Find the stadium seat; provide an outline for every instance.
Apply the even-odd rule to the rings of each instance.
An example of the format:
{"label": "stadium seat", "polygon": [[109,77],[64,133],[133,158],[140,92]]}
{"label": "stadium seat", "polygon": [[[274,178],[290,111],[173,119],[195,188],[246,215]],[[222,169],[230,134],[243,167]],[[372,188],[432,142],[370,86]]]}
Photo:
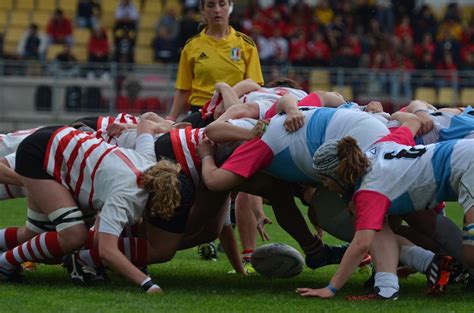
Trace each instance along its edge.
{"label": "stadium seat", "polygon": [[50,15],[58,6],[57,5],[57,1],[55,0],[41,0],[37,2],[37,9],[43,11],[49,12]]}
{"label": "stadium seat", "polygon": [[7,43],[4,46],[4,53],[10,54],[17,55],[17,50],[18,46],[17,44]]}
{"label": "stadium seat", "polygon": [[162,8],[162,6],[161,1],[153,1],[147,0],[149,1],[146,1],[144,6],[142,12],[146,14],[154,14],[156,18],[157,17],[161,14]]}
{"label": "stadium seat", "polygon": [[108,13],[115,12],[115,9],[117,5],[117,2],[115,1],[105,1],[101,3],[101,8],[103,13]]}
{"label": "stadium seat", "polygon": [[102,26],[108,29],[110,29],[114,27],[115,21],[115,16],[113,12],[103,12],[100,19],[101,23]]}
{"label": "stadium seat", "polygon": [[345,99],[350,101],[355,98],[353,96],[353,91],[351,86],[333,86],[331,90],[330,88],[331,91],[337,92],[343,95]]}
{"label": "stadium seat", "polygon": [[431,104],[436,104],[436,91],[434,88],[424,87],[419,87],[421,88],[417,88],[415,92],[415,99],[418,99],[426,101]]}
{"label": "stadium seat", "polygon": [[438,95],[436,103],[437,105],[453,107],[451,106],[457,106],[457,97],[456,93],[454,89],[450,87],[443,87],[438,90]]}
{"label": "stadium seat", "polygon": [[474,88],[464,88],[463,90],[462,88],[460,100],[462,106],[465,106],[474,105]]}
{"label": "stadium seat", "polygon": [[36,23],[39,27],[39,28],[43,30],[46,29],[48,23],[51,17],[51,13],[50,12],[40,11],[38,12],[34,12],[32,16],[32,22]]}
{"label": "stadium seat", "polygon": [[145,29],[150,30],[154,29],[158,20],[157,16],[154,14],[142,14],[139,21],[139,28],[140,30]]}
{"label": "stadium seat", "polygon": [[17,27],[22,27],[26,29],[29,26],[30,22],[30,12],[24,11],[12,11],[10,17],[10,26]]}
{"label": "stadium seat", "polygon": [[47,60],[49,60],[50,61],[55,59],[58,54],[64,50],[64,45],[60,44],[53,44],[48,47],[47,54]]}
{"label": "stadium seat", "polygon": [[138,34],[137,41],[137,45],[140,47],[144,47],[149,48],[151,47],[151,43],[153,39],[155,36],[155,32],[152,31],[140,30]]}
{"label": "stadium seat", "polygon": [[[34,0],[16,0],[15,3],[15,7],[17,10],[21,10],[32,11],[34,8]],[[44,0],[39,0],[42,1]]]}
{"label": "stadium seat", "polygon": [[9,27],[6,33],[5,39],[5,43],[13,45],[17,45],[23,35],[26,30],[26,28],[19,28]]}
{"label": "stadium seat", "polygon": [[74,46],[72,49],[72,54],[76,57],[79,62],[86,62],[88,58],[87,52],[87,48],[84,46]]}
{"label": "stadium seat", "polygon": [[83,29],[75,28],[73,32],[73,38],[74,44],[79,46],[83,46],[87,45],[88,42],[90,37],[90,31],[87,29]]}
{"label": "stadium seat", "polygon": [[168,11],[168,10],[172,9],[175,11],[178,16],[180,16],[182,11],[182,6],[181,1],[177,0],[168,0],[166,3],[164,10],[164,11]]}
{"label": "stadium seat", "polygon": [[312,70],[310,74],[310,83],[312,90],[319,89],[324,90],[328,90],[330,86],[330,72],[326,70],[321,70],[317,69],[319,70]]}
{"label": "stadium seat", "polygon": [[138,46],[135,50],[135,63],[143,65],[145,64],[149,64],[153,63],[153,50],[150,48],[138,48]]}
{"label": "stadium seat", "polygon": [[8,23],[8,16],[7,12],[1,11],[0,12],[0,32],[4,32],[3,31],[5,27]]}
{"label": "stadium seat", "polygon": [[11,0],[0,0],[0,11],[4,12],[13,8],[13,1]]}
{"label": "stadium seat", "polygon": [[[59,8],[60,8],[66,13],[64,14],[70,18],[74,18],[75,17],[75,13],[77,9],[77,0],[60,0],[59,3]],[[101,2],[103,6],[103,3],[112,2],[114,2],[110,0],[106,0],[108,1],[103,1]],[[41,1],[43,0],[39,0]]]}

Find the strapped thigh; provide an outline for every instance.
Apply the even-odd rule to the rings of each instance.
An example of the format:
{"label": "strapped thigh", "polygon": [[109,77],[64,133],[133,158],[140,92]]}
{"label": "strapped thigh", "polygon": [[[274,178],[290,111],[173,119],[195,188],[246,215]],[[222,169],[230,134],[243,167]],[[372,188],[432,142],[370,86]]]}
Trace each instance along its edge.
{"label": "strapped thigh", "polygon": [[28,208],[27,211],[27,218],[26,225],[25,223],[26,228],[35,233],[39,234],[44,232],[53,231],[55,230],[55,226],[49,219],[47,215],[33,211],[32,209]]}
{"label": "strapped thigh", "polygon": [[83,217],[82,211],[77,207],[67,207],[63,208],[60,208],[54,211],[47,216],[55,226],[58,232],[74,226],[76,225],[83,224],[85,225],[84,221],[85,217]]}

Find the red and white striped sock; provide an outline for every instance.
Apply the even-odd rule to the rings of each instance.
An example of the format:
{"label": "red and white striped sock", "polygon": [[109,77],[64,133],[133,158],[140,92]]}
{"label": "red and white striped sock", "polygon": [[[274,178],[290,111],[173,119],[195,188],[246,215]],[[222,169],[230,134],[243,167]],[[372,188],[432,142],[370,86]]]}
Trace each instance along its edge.
{"label": "red and white striped sock", "polygon": [[19,227],[11,227],[0,230],[0,250],[5,251],[6,251],[15,247],[19,244],[17,235]]}
{"label": "red and white striped sock", "polygon": [[[147,241],[140,238],[135,237],[131,238],[119,238],[119,249],[127,258],[133,264],[138,267],[142,267],[147,265]],[[77,254],[79,258],[85,265],[97,268],[104,265],[99,255],[98,247],[94,247],[93,249],[89,249],[81,250]]]}
{"label": "red and white striped sock", "polygon": [[64,255],[64,253],[59,244],[57,232],[45,232],[18,246],[5,252],[0,255],[0,267],[7,269],[7,270],[15,268],[26,261],[31,261],[35,262],[59,258]]}
{"label": "red and white striped sock", "polygon": [[251,261],[251,257],[254,251],[253,249],[244,249],[241,254],[242,254],[242,260],[245,262],[249,262]]}

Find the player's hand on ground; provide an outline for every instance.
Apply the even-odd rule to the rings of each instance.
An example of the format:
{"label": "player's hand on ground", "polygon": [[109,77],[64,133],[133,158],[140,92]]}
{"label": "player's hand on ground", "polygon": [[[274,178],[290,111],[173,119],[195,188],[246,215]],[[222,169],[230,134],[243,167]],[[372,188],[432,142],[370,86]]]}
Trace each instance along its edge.
{"label": "player's hand on ground", "polygon": [[214,146],[212,141],[207,138],[206,138],[199,144],[197,148],[197,152],[198,156],[202,159],[204,156],[209,155],[213,155],[214,153]]}
{"label": "player's hand on ground", "polygon": [[116,123],[112,123],[114,124],[110,124],[107,129],[108,135],[112,137],[116,137],[120,135],[124,130],[127,130],[127,128],[126,124]]}
{"label": "player's hand on ground", "polygon": [[285,128],[288,132],[293,132],[297,130],[303,126],[304,124],[304,114],[301,112],[297,110],[293,111],[295,112],[291,112],[287,113],[287,116],[284,124]]}
{"label": "player's hand on ground", "polygon": [[375,113],[383,112],[383,105],[378,101],[372,101],[368,103],[365,109],[366,112],[370,112]]}
{"label": "player's hand on ground", "polygon": [[265,225],[270,224],[272,224],[272,222],[268,217],[264,216],[263,217],[257,218],[257,230],[261,237],[263,241],[267,241],[270,240],[270,236],[267,233],[265,229]]}
{"label": "player's hand on ground", "polygon": [[300,296],[305,297],[314,297],[323,298],[325,299],[334,297],[335,294],[332,291],[327,288],[314,289],[308,288],[297,288],[296,291]]}

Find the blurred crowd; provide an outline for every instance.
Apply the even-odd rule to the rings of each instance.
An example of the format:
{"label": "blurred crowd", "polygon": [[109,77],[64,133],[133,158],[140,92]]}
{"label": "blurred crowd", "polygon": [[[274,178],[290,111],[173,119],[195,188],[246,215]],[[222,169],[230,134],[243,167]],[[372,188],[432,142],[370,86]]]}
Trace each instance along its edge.
{"label": "blurred crowd", "polygon": [[284,1],[277,1],[266,6],[256,4],[248,7],[240,24],[241,30],[254,38],[258,45],[261,59],[263,64],[284,64],[288,62],[294,65],[327,67],[363,67],[377,69],[402,69],[407,70],[416,69],[474,69],[474,15],[470,14],[461,14],[461,8],[454,2],[447,5],[442,16],[438,18],[431,7],[427,5],[415,6],[416,1],[390,0],[318,0],[316,5],[312,6],[302,1],[290,6]]}
{"label": "blurred crowd", "polygon": [[[301,0],[292,5],[284,0],[259,0],[240,8],[231,17],[231,23],[237,29],[251,36],[257,44],[262,64],[267,65],[286,65],[320,67],[343,67],[348,68],[361,67],[375,69],[402,69],[408,71],[415,69],[474,70],[474,17],[471,10],[466,14],[461,14],[462,9],[454,2],[447,5],[442,14],[436,14],[429,5],[415,6],[416,1],[402,0],[319,0],[313,5]],[[69,46],[74,44],[73,27],[89,28],[91,32],[87,48],[88,62],[102,62],[113,61],[125,63],[133,63],[140,19],[140,13],[133,1],[120,0],[117,5],[112,35],[114,40],[109,40],[106,29],[100,24],[101,6],[97,0],[79,0],[77,14],[72,22],[60,9],[56,9],[44,33],[35,23],[29,27],[18,44],[17,55],[25,59],[43,59],[49,43],[63,43]],[[188,39],[197,33],[200,21],[198,1],[182,1],[182,12],[176,12],[175,8],[166,9],[156,20],[155,34],[150,43],[154,53],[154,62],[178,62],[180,50]]]}

